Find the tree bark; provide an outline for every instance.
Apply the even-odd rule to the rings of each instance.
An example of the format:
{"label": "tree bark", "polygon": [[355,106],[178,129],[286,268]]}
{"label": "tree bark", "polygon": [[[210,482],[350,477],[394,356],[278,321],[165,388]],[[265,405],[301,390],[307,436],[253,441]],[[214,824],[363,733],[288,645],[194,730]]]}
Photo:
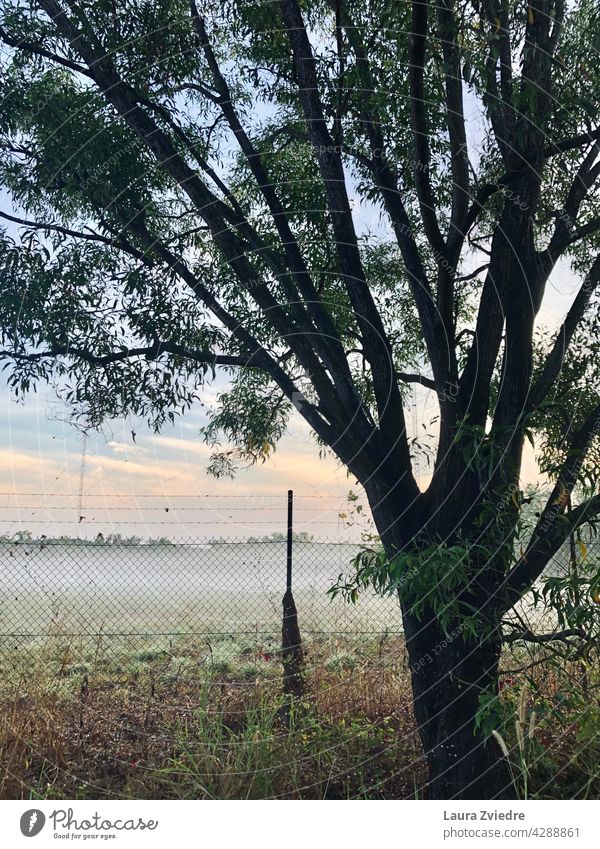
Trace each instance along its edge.
{"label": "tree bark", "polygon": [[440,627],[433,614],[419,622],[404,608],[403,615],[411,672],[415,715],[429,771],[428,796],[433,799],[513,799],[517,797],[508,764],[494,738],[486,735],[476,726],[476,717],[480,706],[479,695],[497,694],[497,679],[501,645],[499,631],[484,638],[473,638],[459,621],[445,633]]}

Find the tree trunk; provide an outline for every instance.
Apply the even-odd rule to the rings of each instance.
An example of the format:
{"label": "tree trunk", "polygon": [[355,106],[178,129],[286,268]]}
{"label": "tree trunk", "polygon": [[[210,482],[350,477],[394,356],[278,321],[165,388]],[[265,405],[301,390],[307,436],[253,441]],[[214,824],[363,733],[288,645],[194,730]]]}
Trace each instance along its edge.
{"label": "tree trunk", "polygon": [[419,622],[405,609],[403,614],[411,672],[415,714],[429,770],[429,799],[513,799],[517,797],[508,764],[494,738],[483,734],[476,726],[476,716],[480,706],[479,695],[484,694],[497,694],[497,678],[501,644],[498,630],[484,639],[476,639],[470,636],[459,621],[446,635],[440,628],[433,614]]}

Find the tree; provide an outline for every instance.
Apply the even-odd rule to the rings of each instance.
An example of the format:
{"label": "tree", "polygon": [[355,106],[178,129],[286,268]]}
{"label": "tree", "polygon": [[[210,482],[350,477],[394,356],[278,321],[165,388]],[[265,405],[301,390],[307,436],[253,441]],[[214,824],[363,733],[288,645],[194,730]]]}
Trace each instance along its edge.
{"label": "tree", "polygon": [[[493,798],[512,795],[512,785],[501,752],[477,722],[480,696],[496,695],[502,615],[532,586],[569,533],[599,512],[600,496],[590,495],[567,513],[567,504],[581,478],[594,473],[588,458],[600,429],[596,297],[600,271],[599,240],[598,11],[593,1],[419,0],[398,2],[226,0],[220,3],[173,0],[4,2],[0,35],[6,48],[1,117],[2,180],[14,203],[2,241],[1,353],[13,388],[20,393],[47,379],[91,426],[128,412],[145,416],[157,428],[195,403],[203,383],[224,372],[230,381],[203,435],[214,447],[212,472],[229,473],[237,460],[259,460],[271,451],[294,409],[363,486],[386,554],[361,575],[399,596],[412,672],[415,712],[430,772],[430,796],[438,798]],[[430,391],[440,409],[431,482],[422,493],[416,483],[404,409],[414,383]],[[554,488],[521,554],[514,553],[522,501],[519,479],[526,438],[543,447]],[[580,288],[555,336],[539,333],[539,312],[550,277],[559,262],[570,262]]]}

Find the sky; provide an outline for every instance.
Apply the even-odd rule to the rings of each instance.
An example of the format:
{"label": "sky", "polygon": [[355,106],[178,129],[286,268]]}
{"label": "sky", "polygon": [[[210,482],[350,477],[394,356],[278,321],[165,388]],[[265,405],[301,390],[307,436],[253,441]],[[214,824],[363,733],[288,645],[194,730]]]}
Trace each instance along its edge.
{"label": "sky", "polygon": [[1,393],[3,414],[0,420],[0,532],[9,533],[22,528],[38,534],[94,537],[98,532],[157,537],[236,537],[261,536],[286,529],[288,489],[295,492],[295,531],[305,530],[321,539],[347,538],[349,530],[339,518],[349,489],[358,489],[335,458],[319,458],[318,449],[301,421],[295,420],[273,456],[263,464],[239,470],[236,479],[215,479],[206,473],[210,451],[198,433],[203,420],[200,407],[157,435],[139,421],[116,422],[101,433],[90,433],[86,438],[66,420],[67,413],[47,389],[17,405],[5,387]]}
{"label": "sky", "polygon": [[[333,456],[321,457],[305,423],[295,414],[274,455],[263,464],[239,471],[235,480],[216,480],[205,474],[210,450],[199,437],[203,413],[199,407],[157,436],[140,422],[117,422],[100,434],[89,434],[82,463],[83,435],[67,422],[68,413],[46,387],[17,403],[0,378],[0,534],[26,529],[38,534],[94,537],[99,532],[175,537],[254,536],[285,529],[287,489],[294,489],[296,500],[296,530],[306,530],[321,539],[355,538],[364,525],[350,525],[338,515],[347,512],[346,495],[350,489],[360,493],[360,488]],[[556,330],[573,299],[579,282],[563,262],[553,270],[537,324]],[[410,434],[421,432],[438,410],[430,392],[415,389],[407,415]],[[393,235],[373,205],[363,205],[358,197],[353,199],[357,230],[388,238]],[[470,148],[477,149],[481,132],[481,114],[477,104],[466,99]],[[532,451],[527,448],[521,483],[534,483],[539,477]],[[422,489],[429,481],[429,471],[421,461],[415,470]],[[0,208],[11,211],[11,201],[0,188]],[[207,389],[203,402],[214,401],[215,389]]]}
{"label": "sky", "polygon": [[[366,506],[360,487],[333,456],[321,457],[307,426],[294,412],[289,430],[265,464],[240,469],[235,479],[215,479],[206,473],[210,451],[198,433],[204,421],[200,406],[156,435],[140,421],[117,421],[100,433],[90,433],[84,446],[83,434],[68,422],[68,411],[45,386],[17,403],[4,383],[0,387],[0,534],[29,529],[34,535],[95,537],[99,532],[147,537],[196,538],[262,536],[285,530],[287,490],[295,492],[295,530],[306,530],[318,539],[344,540],[357,538],[369,525],[339,518],[339,513],[350,513],[346,497],[349,490],[358,493]],[[553,272],[538,323],[557,328],[574,296],[578,282],[564,264]],[[408,408],[408,428],[412,434],[420,430],[437,412],[432,396],[425,390],[418,390]],[[532,451],[528,446],[523,469],[522,484],[535,483],[539,477]],[[415,469],[422,489],[429,482],[429,470],[421,460]],[[202,401],[213,403],[217,391],[215,386],[206,388]]]}

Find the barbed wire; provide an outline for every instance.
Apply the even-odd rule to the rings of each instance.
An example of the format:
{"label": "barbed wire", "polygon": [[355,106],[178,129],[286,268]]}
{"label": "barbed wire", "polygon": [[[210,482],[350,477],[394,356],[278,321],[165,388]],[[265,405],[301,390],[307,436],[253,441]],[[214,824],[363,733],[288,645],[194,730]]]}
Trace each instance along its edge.
{"label": "barbed wire", "polygon": [[[177,511],[209,512],[217,509],[212,507],[182,507],[178,506],[171,508],[167,508],[163,506],[142,507],[138,506],[132,507],[107,506],[86,504],[84,508],[89,511],[94,510],[110,511],[110,510],[143,512],[172,510]],[[33,510],[34,512],[46,510],[51,511],[58,510],[63,511],[77,509],[69,505],[41,506],[30,505],[25,507],[19,506],[0,505],[0,510]],[[224,509],[228,512],[248,512],[253,511],[282,513],[282,507],[262,507],[258,506],[218,508]],[[302,507],[303,512],[322,512],[324,508],[318,507]]]}
{"label": "barbed wire", "polygon": [[[156,525],[169,525],[171,526],[180,524],[189,525],[227,525],[236,524],[229,521],[223,521],[188,520],[181,522],[175,520],[171,521],[162,521],[151,520],[147,522],[133,522],[130,520],[124,520],[110,519],[110,525],[143,525],[147,524]],[[26,521],[32,524],[71,525],[76,524],[83,524],[83,522],[76,518],[71,521],[67,520],[31,519],[27,518]],[[251,525],[275,525],[285,528],[285,520],[275,522],[271,520],[253,520]],[[332,521],[311,521],[305,525],[311,527],[321,525],[331,526]],[[15,519],[0,519],[0,524],[14,524],[24,520],[17,518]],[[83,519],[88,523],[96,521],[95,519]]]}
{"label": "barbed wire", "polygon": [[[153,498],[157,499],[162,498],[225,498],[229,499],[242,498],[251,499],[264,498],[286,500],[286,493],[270,494],[255,493],[251,494],[193,494],[187,493],[183,494],[150,494],[120,493],[103,493],[99,495],[86,494],[86,497],[107,498],[131,498],[140,499]],[[53,497],[65,497],[78,498],[78,493],[30,492],[10,491],[12,492],[0,492],[0,497],[15,496],[45,497],[49,495]],[[312,494],[298,494],[294,493],[294,500],[303,499],[333,499],[344,500],[344,496]]]}

